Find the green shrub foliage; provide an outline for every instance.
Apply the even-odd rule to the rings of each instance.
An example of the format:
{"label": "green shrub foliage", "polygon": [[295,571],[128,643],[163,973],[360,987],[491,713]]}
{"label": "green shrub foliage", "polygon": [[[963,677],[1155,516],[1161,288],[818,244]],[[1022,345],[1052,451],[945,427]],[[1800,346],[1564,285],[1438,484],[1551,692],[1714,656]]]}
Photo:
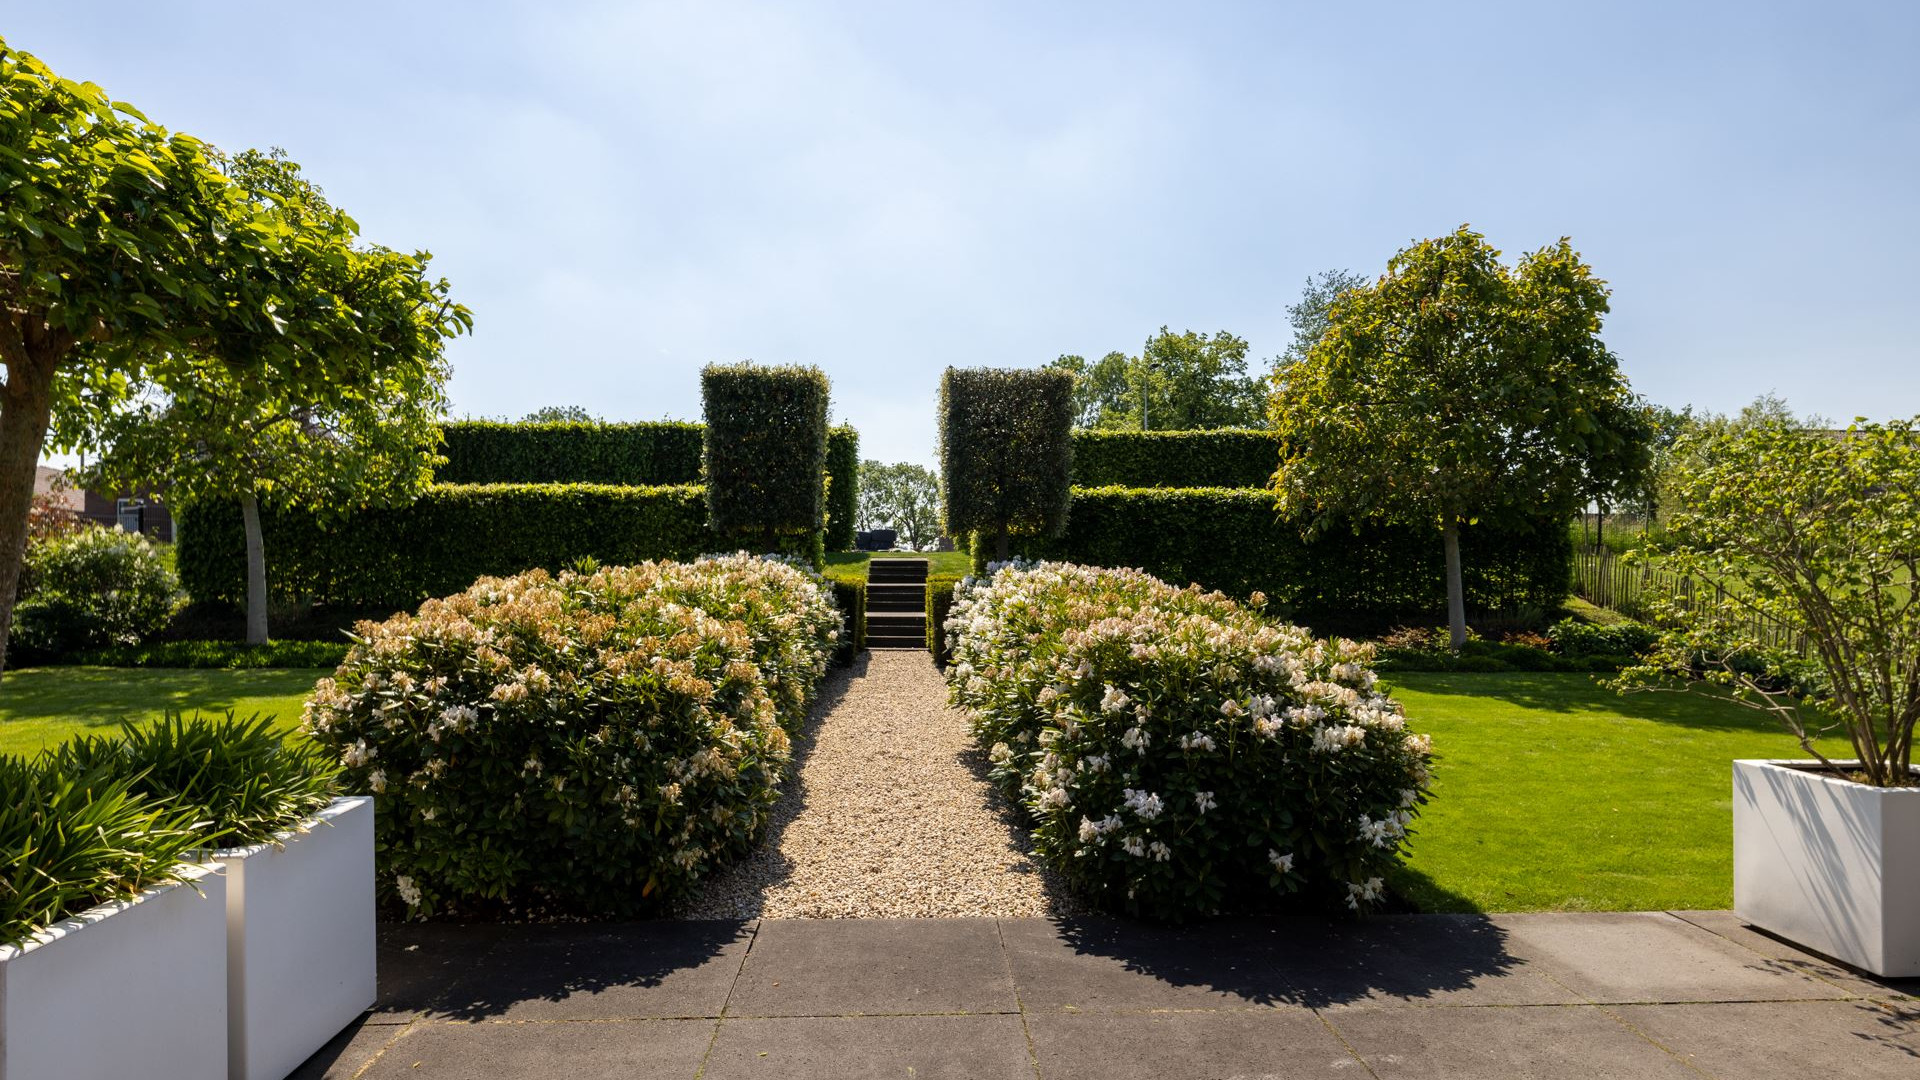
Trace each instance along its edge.
{"label": "green shrub foliage", "polygon": [[1096,904],[1175,920],[1212,913],[1238,898],[1297,893],[1314,906],[1358,911],[1374,907],[1406,846],[1408,826],[1427,794],[1431,749],[1426,737],[1409,732],[1399,705],[1376,688],[1367,645],[1316,640],[1300,628],[1280,625],[1215,593],[1178,589],[1137,571],[1017,562],[959,587],[946,626],[953,661],[947,672],[953,703],[968,710],[997,782],[1032,815],[1035,851]]}
{"label": "green shrub foliage", "polygon": [[583,483],[654,486],[700,483],[705,429],[700,424],[674,421],[635,423],[564,422],[542,423],[510,423],[487,421],[455,421],[442,424],[444,463],[435,471],[438,482],[464,484],[527,483]]}
{"label": "green shrub foliage", "polygon": [[746,363],[708,366],[701,375],[707,430],[705,449],[706,494],[711,526],[723,535],[767,542],[778,536],[814,533],[825,528],[824,477],[827,462],[829,382],[818,368],[797,366],[773,367]]}
{"label": "green shrub foliage", "polygon": [[376,795],[380,894],[415,915],[448,912],[636,914],[663,910],[687,895],[711,868],[748,850],[776,798],[791,746],[843,629],[825,580],[784,562],[737,555],[675,563],[483,579],[465,591],[377,625],[369,623],[335,676],[319,682],[305,712],[305,730],[344,761],[349,788]]}
{"label": "green shrub foliage", "polygon": [[835,603],[846,622],[849,631],[844,634],[834,658],[835,663],[843,666],[851,663],[858,654],[866,649],[866,618],[867,592],[865,582],[833,578],[830,583]]}
{"label": "green shrub foliage", "polygon": [[1627,620],[1607,625],[1597,625],[1569,618],[1556,623],[1547,631],[1555,651],[1570,656],[1637,656],[1649,652],[1659,639],[1659,632],[1653,627],[1641,622]]}
{"label": "green shrub foliage", "polygon": [[51,658],[79,650],[137,643],[163,626],[180,597],[179,581],[146,537],[115,529],[89,528],[32,542],[28,550],[22,580],[21,599],[14,612],[13,642],[23,659]]}
{"label": "green shrub foliage", "polygon": [[940,399],[941,493],[947,532],[978,531],[989,538],[1017,534],[1054,537],[1065,527],[1071,496],[1073,396],[1073,376],[1058,370],[948,368],[942,380]]}
{"label": "green shrub foliage", "polygon": [[[1139,568],[1174,583],[1194,583],[1240,597],[1262,592],[1277,609],[1299,618],[1324,616],[1376,621],[1442,610],[1446,598],[1442,550],[1428,530],[1375,521],[1304,536],[1303,523],[1276,515],[1272,493],[1249,489],[1101,489],[1076,489],[1066,532],[1057,541],[1020,544],[1025,552],[1084,564]],[[1473,554],[1464,567],[1467,602],[1474,609],[1552,608],[1565,598],[1570,584],[1570,542],[1563,522],[1556,518],[1521,524],[1480,523],[1463,528],[1462,549]]]}
{"label": "green shrub foliage", "polygon": [[104,902],[132,898],[145,889],[181,879],[182,858],[202,841],[192,810],[154,802],[131,790],[129,779],[100,770],[77,774],[63,769],[47,754],[31,760],[0,754],[0,850],[8,854],[0,873],[0,945],[22,945],[37,931]]}
{"label": "green shrub foliage", "polygon": [[1200,431],[1121,431],[1077,430],[1073,432],[1073,474],[1075,487],[1182,488],[1266,488],[1279,463],[1280,444],[1271,430],[1222,429]]}
{"label": "green shrub foliage", "polygon": [[127,780],[131,790],[147,798],[192,811],[201,846],[216,848],[243,847],[269,842],[324,809],[337,795],[340,764],[312,743],[284,739],[269,716],[240,720],[230,711],[218,719],[169,714],[161,721],[149,724],[123,723],[118,735],[76,737],[50,752],[56,768],[74,776],[98,772]]}
{"label": "green shrub foliage", "polygon": [[826,480],[827,520],[823,547],[828,551],[849,551],[855,546],[859,508],[859,440],[857,431],[849,425],[839,425],[829,430],[825,468]]}
{"label": "green shrub foliage", "polygon": [[962,579],[952,575],[932,575],[927,579],[926,590],[927,604],[925,626],[927,647],[937,665],[944,668],[949,661],[946,636],[942,630],[952,606],[956,589]]}
{"label": "green shrub foliage", "polygon": [[[612,566],[664,558],[690,558],[715,547],[699,486],[521,485],[436,485],[408,506],[366,509],[323,520],[311,514],[263,506],[262,527],[269,558],[269,588],[277,598],[318,601],[346,607],[391,610],[411,608],[424,599],[462,591],[480,577],[515,574],[535,567],[556,570],[588,557]],[[193,505],[184,508],[176,558],[185,587],[197,601],[239,602],[244,597],[244,540],[237,506]]]}
{"label": "green shrub foliage", "polygon": [[214,669],[235,670],[273,668],[332,668],[344,659],[348,646],[345,641],[275,640],[261,646],[222,640],[177,640],[155,642],[134,646],[120,646],[69,654],[61,661],[90,666],[137,668]]}

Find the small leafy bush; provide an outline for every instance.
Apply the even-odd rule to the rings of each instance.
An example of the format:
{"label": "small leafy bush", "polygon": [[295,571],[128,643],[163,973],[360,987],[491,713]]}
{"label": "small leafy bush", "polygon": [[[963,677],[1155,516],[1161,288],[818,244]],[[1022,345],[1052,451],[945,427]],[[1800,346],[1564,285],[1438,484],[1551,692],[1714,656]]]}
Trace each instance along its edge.
{"label": "small leafy bush", "polygon": [[1178,589],[1138,571],[1016,563],[959,586],[946,626],[953,663],[947,673],[953,702],[970,712],[978,741],[989,747],[992,777],[1032,816],[1036,852],[1097,903],[1170,920],[1213,912],[1238,896],[1296,894],[1318,906],[1362,911],[1382,900],[1384,878],[1406,848],[1409,824],[1427,797],[1431,751],[1427,737],[1410,732],[1398,704],[1375,688],[1368,647],[1345,641],[1319,641],[1301,628],[1277,624],[1217,593]]}
{"label": "small leafy bush", "polygon": [[962,578],[954,575],[937,574],[930,575],[926,583],[927,606],[925,624],[927,647],[937,665],[943,668],[948,664],[947,639],[942,629],[947,619],[954,600],[955,592]]}
{"label": "small leafy bush", "polygon": [[1607,625],[1597,625],[1569,618],[1555,623],[1548,632],[1554,650],[1566,656],[1637,656],[1648,652],[1658,640],[1659,634],[1656,629],[1644,623],[1629,620]]}
{"label": "small leafy bush", "polygon": [[181,858],[203,842],[192,811],[147,799],[132,788],[136,778],[99,771],[72,773],[46,755],[31,759],[0,755],[0,850],[8,855],[0,874],[0,945],[24,945],[35,932],[101,903],[130,898],[149,888],[181,879]]}
{"label": "small leafy bush", "polygon": [[138,643],[162,627],[179,599],[179,582],[155,546],[143,536],[115,529],[90,528],[34,542],[29,548],[23,570],[21,598],[14,611],[14,638],[23,652],[36,657],[50,657],[77,650]]}
{"label": "small leafy bush", "polygon": [[285,741],[267,716],[240,720],[230,711],[219,720],[168,713],[162,721],[143,725],[124,721],[117,736],[87,735],[73,739],[48,752],[52,766],[69,775],[99,773],[128,780],[129,789],[151,800],[191,812],[204,848],[244,847],[271,841],[326,807],[338,792],[341,767],[335,758],[303,740]]}
{"label": "small leafy bush", "polygon": [[337,666],[344,659],[348,647],[345,642],[276,640],[263,645],[250,645],[233,641],[179,640],[107,648],[69,654],[63,659],[74,664],[107,667],[209,669],[236,670],[270,668],[324,668]]}
{"label": "small leafy bush", "polygon": [[307,731],[344,762],[348,787],[376,795],[380,895],[417,915],[451,911],[626,914],[660,910],[687,895],[710,868],[747,850],[775,800],[791,745],[842,632],[826,580],[784,562],[737,555],[613,568],[480,579],[472,588],[379,624],[368,623],[334,677],[320,681],[304,712]]}

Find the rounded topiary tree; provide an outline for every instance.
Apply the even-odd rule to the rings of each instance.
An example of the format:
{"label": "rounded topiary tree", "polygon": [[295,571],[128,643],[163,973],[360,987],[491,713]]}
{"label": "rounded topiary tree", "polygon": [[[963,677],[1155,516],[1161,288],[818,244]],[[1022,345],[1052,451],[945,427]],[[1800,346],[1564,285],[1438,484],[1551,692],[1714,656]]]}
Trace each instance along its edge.
{"label": "rounded topiary tree", "polygon": [[807,366],[766,366],[747,362],[730,365],[709,365],[702,373],[702,394],[707,428],[704,461],[710,525],[723,536],[764,543],[767,551],[795,550],[820,564],[819,540],[826,521],[824,478],[827,461],[829,380],[818,368]]}
{"label": "rounded topiary tree", "polygon": [[941,494],[947,533],[975,530],[994,537],[996,558],[1008,559],[1011,533],[1057,536],[1065,529],[1071,496],[1073,375],[1059,370],[948,368],[943,377],[940,398]]}

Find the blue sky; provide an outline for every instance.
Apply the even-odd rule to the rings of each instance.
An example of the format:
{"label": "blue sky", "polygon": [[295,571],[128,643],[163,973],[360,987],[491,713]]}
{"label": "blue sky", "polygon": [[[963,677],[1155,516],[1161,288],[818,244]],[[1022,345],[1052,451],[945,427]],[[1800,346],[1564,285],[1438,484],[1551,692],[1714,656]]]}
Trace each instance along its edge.
{"label": "blue sky", "polygon": [[1660,402],[1728,411],[1766,390],[1830,417],[1920,414],[1920,338],[1911,265],[1920,240],[1920,4],[1271,4],[353,3],[63,2],[9,5],[1,33],[69,77],[93,80],[163,123],[230,148],[284,146],[376,242],[430,251],[478,320],[475,334],[452,345],[455,412],[516,417],[542,404],[580,404],[610,419],[697,418],[699,367],[714,359],[817,363],[833,377],[836,414],[861,428],[865,456],[932,462],[935,387],[946,365],[1036,366],[1063,352],[1134,351],[1157,326],[1236,332],[1269,358],[1287,341],[1286,308],[1310,273],[1339,266],[1373,274],[1405,243],[1470,222],[1513,256],[1567,234],[1615,290],[1606,334],[1637,389]]}

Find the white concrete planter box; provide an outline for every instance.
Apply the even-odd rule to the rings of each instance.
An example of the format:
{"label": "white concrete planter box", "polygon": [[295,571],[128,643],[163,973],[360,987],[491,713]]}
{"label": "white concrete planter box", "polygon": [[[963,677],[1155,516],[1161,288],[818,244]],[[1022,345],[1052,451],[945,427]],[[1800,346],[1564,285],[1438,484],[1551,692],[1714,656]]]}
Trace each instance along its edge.
{"label": "white concrete planter box", "polygon": [[24,947],[0,947],[0,1080],[39,1080],[43,1078],[150,1077],[160,1080],[206,1080],[224,1075],[227,1067],[226,881],[215,868],[202,866],[188,874],[191,883],[162,886],[133,899],[98,906],[43,931]]}
{"label": "white concrete planter box", "polygon": [[226,918],[226,1075],[235,1080],[281,1080],[372,1005],[375,999],[375,957],[374,806],[371,797],[338,798],[300,830],[283,834],[279,842],[214,853],[228,880]]}
{"label": "white concrete planter box", "polygon": [[1733,764],[1734,900],[1736,913],[1751,924],[1823,954],[1885,977],[1920,977],[1920,787],[1876,788],[1808,769],[1805,762],[1738,760]]}

